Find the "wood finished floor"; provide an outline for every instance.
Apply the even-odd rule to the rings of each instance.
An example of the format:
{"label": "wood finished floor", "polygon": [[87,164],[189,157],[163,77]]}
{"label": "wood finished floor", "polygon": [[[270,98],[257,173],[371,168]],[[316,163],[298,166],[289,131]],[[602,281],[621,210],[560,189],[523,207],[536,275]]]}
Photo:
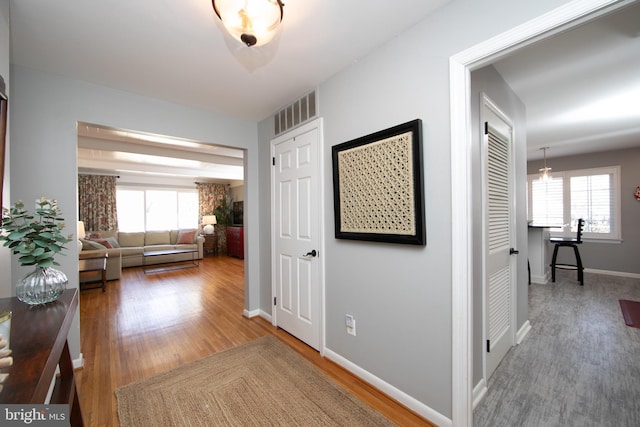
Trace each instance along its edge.
{"label": "wood finished floor", "polygon": [[489,381],[487,394],[474,412],[474,425],[478,427],[513,427],[564,426],[597,427],[605,426],[628,427],[640,425],[640,329],[626,326],[618,300],[623,299],[640,301],[640,279],[585,273],[583,287],[575,280],[576,272],[562,272],[558,275],[557,283],[542,285],[532,284],[529,288],[529,317],[532,329],[521,343],[509,351]]}
{"label": "wood finished floor", "polygon": [[118,426],[116,399],[114,392],[118,387],[146,378],[268,334],[274,335],[293,348],[340,385],[400,426],[431,426],[431,424],[327,359],[320,357],[319,353],[261,318],[248,319],[244,317],[243,261],[225,256],[205,257],[199,267],[155,274],[144,274],[141,268],[124,268],[121,280],[109,282],[105,294],[99,289],[82,290],[80,296],[81,346],[84,358],[84,367],[76,371],[80,401],[85,423],[89,426]]}

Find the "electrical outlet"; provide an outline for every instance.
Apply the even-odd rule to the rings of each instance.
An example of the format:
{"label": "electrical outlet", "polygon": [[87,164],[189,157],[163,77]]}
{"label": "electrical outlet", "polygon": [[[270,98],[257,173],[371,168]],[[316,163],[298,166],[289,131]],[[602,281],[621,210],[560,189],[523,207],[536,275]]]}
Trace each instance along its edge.
{"label": "electrical outlet", "polygon": [[356,335],[356,324],[355,320],[353,316],[349,314],[347,314],[345,320],[346,318],[346,321],[347,333],[354,336]]}

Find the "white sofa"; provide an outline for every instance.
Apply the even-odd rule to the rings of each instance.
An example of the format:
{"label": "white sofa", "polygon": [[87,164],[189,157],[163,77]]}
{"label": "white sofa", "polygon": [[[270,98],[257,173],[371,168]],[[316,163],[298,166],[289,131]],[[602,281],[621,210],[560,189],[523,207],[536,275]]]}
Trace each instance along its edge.
{"label": "white sofa", "polygon": [[[130,232],[109,231],[89,232],[87,236],[94,235],[93,239],[81,239],[83,246],[80,256],[85,258],[98,255],[107,251],[109,255],[107,262],[107,280],[120,279],[121,268],[192,260],[194,253],[188,253],[161,255],[144,258],[142,254],[147,251],[155,251],[181,249],[198,249],[195,258],[202,259],[203,251],[204,237],[198,235],[197,230],[166,230],[164,231]],[[188,242],[184,240],[188,237]]]}

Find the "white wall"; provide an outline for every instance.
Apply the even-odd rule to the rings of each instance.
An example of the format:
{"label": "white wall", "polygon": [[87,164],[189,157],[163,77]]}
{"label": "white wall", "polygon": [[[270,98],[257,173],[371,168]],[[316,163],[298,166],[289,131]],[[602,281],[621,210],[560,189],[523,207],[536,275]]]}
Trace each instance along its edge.
{"label": "white wall", "polygon": [[[258,176],[250,171],[256,169],[257,157],[257,124],[107,88],[80,81],[72,80],[14,65],[12,69],[12,113],[11,117],[12,135],[11,165],[12,199],[34,200],[42,195],[57,198],[68,224],[75,224],[77,217],[77,143],[76,121],[80,121],[159,134],[186,138],[247,149],[248,178],[245,183],[249,200],[257,198]],[[247,293],[246,308],[257,308],[259,304],[259,281],[256,262],[246,262],[245,280],[250,288]],[[76,245],[70,245],[66,256],[57,258],[68,277],[70,287],[78,287]],[[249,260],[257,259],[257,251],[251,248],[258,248],[257,212],[248,211],[245,217],[250,235]],[[75,359],[80,354],[79,323],[77,315],[69,336],[72,355]],[[13,262],[13,277],[19,277],[29,271]]]}
{"label": "white wall", "polygon": [[[10,19],[9,0],[2,0],[0,3],[0,73],[5,81],[7,94],[10,95],[10,27],[9,23]],[[13,284],[11,272],[11,252],[6,248],[0,246],[0,277],[0,298],[9,297],[13,295]],[[8,130],[6,137],[5,170],[3,196],[1,202],[1,206],[8,207],[10,204],[10,165],[8,164],[10,148],[10,130]]]}
{"label": "white wall", "polygon": [[[452,416],[452,339],[451,176],[449,102],[449,57],[566,2],[561,0],[532,2],[454,0],[420,23],[322,84],[319,89],[320,114],[324,119],[325,204],[326,322],[326,344],[328,349],[418,402],[418,411],[443,424]],[[427,246],[421,247],[340,240],[334,239],[331,146],[417,118],[423,119],[424,194],[426,211]],[[272,137],[271,120],[266,118],[259,126],[262,186],[264,194],[268,194],[269,164],[268,140]],[[270,311],[270,299],[266,297],[271,271],[264,261],[261,266],[263,288],[262,309]],[[358,324],[356,337],[347,335],[344,320],[345,312],[354,315]],[[269,199],[261,196],[261,212],[269,212]]]}

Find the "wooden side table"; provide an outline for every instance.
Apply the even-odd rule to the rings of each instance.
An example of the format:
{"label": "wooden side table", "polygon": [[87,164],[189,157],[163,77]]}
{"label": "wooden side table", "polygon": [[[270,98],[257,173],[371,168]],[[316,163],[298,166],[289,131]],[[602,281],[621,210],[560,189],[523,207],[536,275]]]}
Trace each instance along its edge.
{"label": "wooden side table", "polygon": [[0,404],[44,404],[52,381],[55,376],[56,367],[60,365],[60,375],[55,381],[55,385],[50,400],[52,404],[70,404],[70,426],[83,426],[83,420],[78,397],[72,361],[69,350],[67,338],[73,318],[78,306],[78,289],[66,289],[57,301],[38,306],[30,306],[13,297],[0,299],[0,309],[12,311],[12,317],[10,346],[14,360],[13,366],[0,369],[1,372],[9,374],[0,393]]}
{"label": "wooden side table", "polygon": [[218,253],[218,239],[216,234],[203,234],[205,241],[203,245],[203,249],[205,253],[206,254],[210,254],[217,255]]}

